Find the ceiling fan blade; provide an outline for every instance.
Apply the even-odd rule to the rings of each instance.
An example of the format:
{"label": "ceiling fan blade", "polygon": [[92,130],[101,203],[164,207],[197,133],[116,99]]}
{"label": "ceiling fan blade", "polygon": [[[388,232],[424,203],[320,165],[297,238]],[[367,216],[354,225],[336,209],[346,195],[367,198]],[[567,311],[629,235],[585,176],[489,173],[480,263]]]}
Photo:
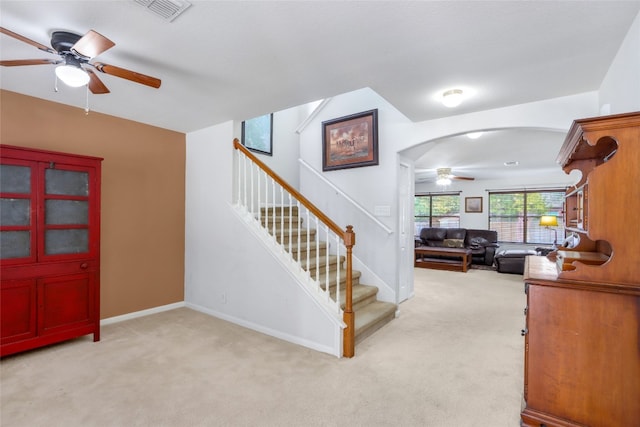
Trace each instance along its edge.
{"label": "ceiling fan blade", "polygon": [[476,179],[472,177],[456,176],[451,176],[451,179],[460,180],[465,180],[472,181]]}
{"label": "ceiling fan blade", "polygon": [[89,90],[94,94],[103,94],[110,93],[110,91],[93,71],[89,69],[84,69],[89,74],[90,80],[88,84]]}
{"label": "ceiling fan blade", "polygon": [[22,60],[6,60],[0,61],[0,66],[14,66],[35,65],[57,64],[62,62],[61,60],[49,59],[26,59]]}
{"label": "ceiling fan blade", "polygon": [[128,70],[115,66],[102,63],[93,63],[92,65],[99,71],[106,74],[112,75],[126,79],[131,81],[149,86],[155,88],[159,88],[161,84],[161,80],[154,77],[149,76]]}
{"label": "ceiling fan blade", "polygon": [[39,43],[20,35],[0,26],[0,33],[2,33],[17,39],[21,41],[31,45],[41,50],[51,53],[58,53],[53,49],[45,45]]}
{"label": "ceiling fan blade", "polygon": [[91,30],[78,40],[71,48],[73,52],[78,54],[87,58],[92,58],[116,45],[115,43],[97,32],[93,30]]}

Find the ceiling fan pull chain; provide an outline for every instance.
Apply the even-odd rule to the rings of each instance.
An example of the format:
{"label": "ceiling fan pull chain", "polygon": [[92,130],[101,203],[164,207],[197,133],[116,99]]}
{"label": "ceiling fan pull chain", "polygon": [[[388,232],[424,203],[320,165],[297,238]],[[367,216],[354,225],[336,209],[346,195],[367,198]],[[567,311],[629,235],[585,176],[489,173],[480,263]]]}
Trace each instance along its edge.
{"label": "ceiling fan pull chain", "polygon": [[85,84],[86,90],[86,98],[85,111],[85,115],[88,115],[89,113],[89,88],[88,83],[86,86]]}

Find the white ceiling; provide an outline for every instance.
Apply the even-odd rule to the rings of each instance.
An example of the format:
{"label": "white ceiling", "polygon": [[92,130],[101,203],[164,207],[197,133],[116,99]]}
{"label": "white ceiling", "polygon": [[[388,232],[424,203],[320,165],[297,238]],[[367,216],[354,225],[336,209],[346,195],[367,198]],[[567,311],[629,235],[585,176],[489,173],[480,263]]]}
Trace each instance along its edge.
{"label": "white ceiling", "polygon": [[[115,42],[116,46],[98,56],[96,60],[160,78],[163,86],[155,89],[105,74],[98,74],[112,93],[88,96],[91,110],[186,133],[230,120],[238,121],[369,86],[414,122],[596,90],[640,9],[640,1],[199,1],[192,1],[192,6],[171,23],[163,20],[131,1],[12,1],[2,0],[0,20],[1,26],[48,46],[52,31],[63,30],[83,34],[92,28]],[[0,88],[73,106],[85,107],[85,90],[62,87],[54,93],[54,65],[0,67]],[[0,35],[1,60],[54,57],[6,35]],[[477,94],[454,110],[446,108],[433,98],[450,87],[473,88]],[[469,167],[478,154],[452,160],[450,167]]]}
{"label": "white ceiling", "polygon": [[[531,170],[535,170],[537,174],[544,174],[551,179],[561,179],[565,177],[564,172],[557,166],[556,159],[565,138],[565,133],[538,129],[484,131],[478,139],[471,139],[465,135],[460,135],[441,139],[412,149],[415,159],[415,183],[435,183],[438,168],[451,168],[453,176],[471,177],[477,180],[487,180],[529,175]],[[517,165],[506,165],[515,161]]]}

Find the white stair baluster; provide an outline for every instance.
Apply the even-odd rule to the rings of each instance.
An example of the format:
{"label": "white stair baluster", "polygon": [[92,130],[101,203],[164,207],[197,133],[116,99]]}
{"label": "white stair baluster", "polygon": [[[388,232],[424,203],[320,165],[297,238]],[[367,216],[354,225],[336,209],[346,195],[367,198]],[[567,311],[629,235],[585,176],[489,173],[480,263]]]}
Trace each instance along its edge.
{"label": "white stair baluster", "polygon": [[340,280],[341,276],[340,257],[341,240],[340,236],[334,233],[335,237],[336,254],[338,261],[338,266],[336,274],[336,284],[337,282],[336,290],[336,294],[335,299],[338,312],[339,313],[341,309],[340,298],[340,286],[341,282]]}

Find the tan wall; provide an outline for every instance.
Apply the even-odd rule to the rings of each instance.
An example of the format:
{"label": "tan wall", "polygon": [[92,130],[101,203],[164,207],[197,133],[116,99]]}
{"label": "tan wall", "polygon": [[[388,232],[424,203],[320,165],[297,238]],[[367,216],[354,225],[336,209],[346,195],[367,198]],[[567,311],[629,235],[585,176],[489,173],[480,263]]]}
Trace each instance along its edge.
{"label": "tan wall", "polygon": [[185,152],[186,138],[184,134],[93,112],[86,115],[81,109],[0,90],[0,143],[5,144],[102,157],[101,240],[101,319],[177,302],[184,301]]}

